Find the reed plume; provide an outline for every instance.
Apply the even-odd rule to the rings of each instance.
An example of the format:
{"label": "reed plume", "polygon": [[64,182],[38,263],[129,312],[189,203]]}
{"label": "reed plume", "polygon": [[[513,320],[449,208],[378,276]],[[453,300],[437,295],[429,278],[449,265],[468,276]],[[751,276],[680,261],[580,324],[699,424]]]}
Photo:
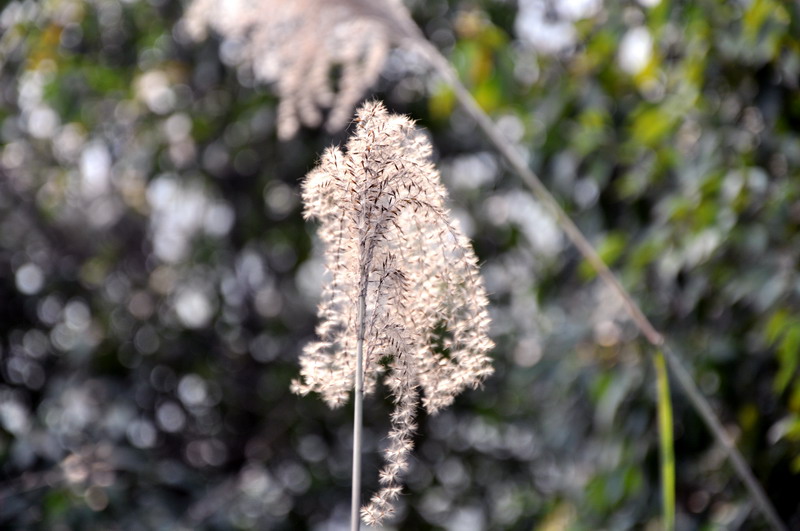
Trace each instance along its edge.
{"label": "reed plume", "polygon": [[[331,133],[340,129],[348,122],[355,105],[379,77],[392,42],[402,40],[403,28],[413,28],[413,23],[399,0],[194,0],[184,16],[184,23],[190,37],[198,41],[206,37],[209,27],[240,51],[239,62],[253,69],[255,77],[260,81],[273,84],[280,98],[278,113],[278,134],[284,140],[295,135],[301,123],[314,128],[322,122],[324,110],[329,110],[325,126]],[[338,67],[340,71],[336,88],[332,81],[332,72]]]}
{"label": "reed plume", "polygon": [[450,404],[463,389],[478,386],[492,371],[488,354],[494,343],[488,338],[487,298],[470,243],[452,219],[446,205],[446,192],[430,159],[432,145],[407,117],[390,114],[380,102],[368,102],[356,112],[356,128],[345,149],[329,148],[302,184],[306,217],[319,221],[319,235],[325,247],[326,268],[329,276],[319,308],[318,340],[306,346],[301,357],[301,379],[293,382],[293,390],[301,394],[317,391],[332,408],[344,404],[357,379],[358,354],[363,350],[363,377],[365,393],[373,392],[381,373],[395,403],[385,456],[386,464],[380,472],[380,489],[360,514],[367,524],[376,524],[392,513],[392,502],[400,493],[399,477],[408,467],[418,402],[431,414]]}

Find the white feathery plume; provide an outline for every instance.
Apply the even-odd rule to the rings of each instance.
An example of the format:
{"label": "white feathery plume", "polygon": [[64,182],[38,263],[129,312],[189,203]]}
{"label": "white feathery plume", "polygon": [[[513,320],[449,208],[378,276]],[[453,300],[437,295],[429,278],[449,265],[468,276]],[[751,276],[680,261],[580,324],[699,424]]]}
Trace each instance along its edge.
{"label": "white feathery plume", "polygon": [[329,283],[324,287],[319,312],[318,340],[306,346],[301,357],[301,379],[292,384],[297,393],[319,392],[332,408],[343,404],[353,389],[359,338],[363,337],[365,393],[375,390],[377,378],[388,364],[385,382],[395,401],[385,467],[380,472],[381,488],[361,512],[364,522],[377,524],[392,512],[392,501],[400,494],[399,476],[407,469],[419,396],[430,414],[448,405],[465,388],[478,386],[492,371],[488,354],[494,343],[489,339],[488,302],[471,245],[449,213],[439,173],[430,160],[431,144],[407,117],[390,114],[380,102],[368,102],[357,111],[355,131],[343,149],[329,148],[302,184],[306,217],[319,221],[319,236],[324,244]]}
{"label": "white feathery plume", "polygon": [[[241,62],[252,68],[256,78],[264,82],[273,84],[280,98],[278,113],[278,133],[283,140],[295,135],[301,123],[316,128],[322,121],[324,108],[329,110],[326,122],[327,129],[332,132],[341,129],[348,121],[355,105],[378,78],[392,43],[401,41],[405,32],[414,26],[400,0],[193,0],[184,17],[184,25],[189,35],[195,40],[205,39],[209,28],[241,48]],[[340,70],[335,86],[330,76],[337,66]]]}

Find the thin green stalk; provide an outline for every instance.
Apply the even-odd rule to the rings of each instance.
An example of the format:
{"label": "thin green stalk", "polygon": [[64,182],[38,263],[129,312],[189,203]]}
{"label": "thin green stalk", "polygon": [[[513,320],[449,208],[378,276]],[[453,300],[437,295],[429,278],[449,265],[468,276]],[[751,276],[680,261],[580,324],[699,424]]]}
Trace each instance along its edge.
{"label": "thin green stalk", "polygon": [[754,475],[744,457],[738,449],[735,442],[725,429],[708,402],[702,394],[694,380],[677,355],[671,349],[666,343],[663,347],[666,361],[677,382],[683,389],[684,393],[723,449],[725,454],[733,465],[734,469],[747,488],[751,495],[752,499],[773,528],[780,531],[788,531],[763,489]]}
{"label": "thin green stalk", "polygon": [[363,350],[366,322],[366,283],[365,282],[359,294],[358,323],[359,328],[357,340],[356,372],[355,376],[354,407],[353,446],[352,469],[351,514],[351,531],[358,531],[360,527],[361,485],[361,465],[363,410]]}
{"label": "thin green stalk", "polygon": [[665,360],[661,351],[657,351],[653,358],[657,379],[657,399],[659,434],[659,444],[661,471],[663,526],[664,531],[674,531],[675,527],[675,462],[673,438],[673,415],[669,385],[669,379]]}

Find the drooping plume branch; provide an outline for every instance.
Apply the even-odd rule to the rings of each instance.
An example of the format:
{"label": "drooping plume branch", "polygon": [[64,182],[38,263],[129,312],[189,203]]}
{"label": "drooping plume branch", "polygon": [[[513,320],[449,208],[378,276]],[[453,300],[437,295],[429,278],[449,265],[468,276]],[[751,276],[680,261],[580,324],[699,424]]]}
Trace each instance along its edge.
{"label": "drooping plume branch", "polygon": [[366,394],[375,390],[377,379],[388,363],[384,381],[396,402],[385,454],[386,464],[380,473],[381,488],[361,512],[364,521],[375,525],[392,513],[392,503],[401,491],[399,477],[408,467],[408,455],[412,448],[416,409],[420,400],[430,414],[450,404],[463,389],[478,386],[492,371],[487,353],[494,345],[488,337],[487,297],[478,273],[476,257],[445,205],[446,193],[437,170],[430,161],[431,145],[408,118],[388,113],[380,102],[365,103],[357,114],[355,131],[344,149],[330,148],[325,152],[318,167],[308,174],[302,186],[306,217],[318,220],[329,278],[324,287],[319,312],[318,341],[308,344],[301,358],[301,378],[292,385],[297,393],[318,392],[333,408],[345,402],[354,383],[359,353],[363,352],[363,377]]}

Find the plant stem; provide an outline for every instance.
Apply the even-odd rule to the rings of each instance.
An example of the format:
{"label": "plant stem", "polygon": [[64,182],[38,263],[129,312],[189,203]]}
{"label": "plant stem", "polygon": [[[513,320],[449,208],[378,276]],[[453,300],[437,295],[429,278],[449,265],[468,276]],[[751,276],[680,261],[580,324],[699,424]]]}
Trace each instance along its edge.
{"label": "plant stem", "polygon": [[670,395],[668,374],[664,357],[661,351],[657,351],[653,359],[656,371],[657,381],[657,392],[660,460],[661,466],[661,472],[663,527],[664,531],[674,531],[675,527],[675,465],[673,433],[673,414]]}
{"label": "plant stem", "polygon": [[662,348],[668,365],[675,375],[680,386],[692,405],[717,441],[724,447],[736,473],[745,485],[754,501],[773,529],[780,531],[787,530],[769,499],[744,458],[729,435],[725,431],[706,398],[702,394],[679,358],[666,344],[663,334],[655,328],[628,292],[598,254],[595,249],[514,147],[514,143],[507,140],[488,115],[483,111],[469,91],[461,82],[455,69],[436,47],[429,42],[418,27],[404,28],[411,47],[419,51],[444,80],[450,84],[459,103],[477,123],[487,137],[513,170],[531,190],[544,207],[555,219],[569,239],[598,275],[621,299],[632,320],[644,336],[656,349]]}
{"label": "plant stem", "polygon": [[664,344],[664,352],[667,363],[673,374],[700,416],[709,428],[715,438],[722,447],[737,473],[751,494],[755,503],[775,530],[788,531],[781,519],[752,472],[747,462],[703,395],[689,373],[675,353],[671,351],[669,345]]}
{"label": "plant stem", "polygon": [[358,328],[354,402],[353,452],[352,463],[351,519],[351,531],[358,531],[360,526],[361,486],[361,461],[362,439],[363,409],[363,350],[366,322],[366,286],[365,277],[366,273],[362,269],[362,287],[359,292],[358,309]]}

